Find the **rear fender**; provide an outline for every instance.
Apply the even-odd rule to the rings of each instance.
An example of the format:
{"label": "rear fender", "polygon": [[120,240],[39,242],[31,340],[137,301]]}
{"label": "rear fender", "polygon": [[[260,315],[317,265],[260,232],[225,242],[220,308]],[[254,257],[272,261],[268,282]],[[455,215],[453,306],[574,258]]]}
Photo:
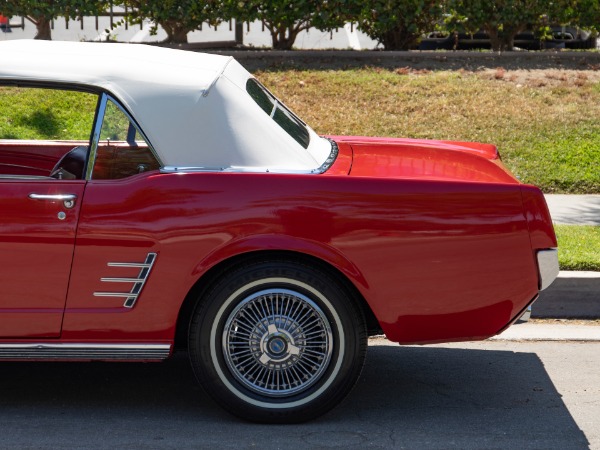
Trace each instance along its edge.
{"label": "rear fender", "polygon": [[260,235],[248,237],[231,242],[224,246],[217,249],[197,264],[193,271],[192,276],[197,279],[207,272],[213,267],[229,259],[253,252],[278,251],[288,251],[312,256],[325,262],[334,267],[346,276],[355,286],[358,290],[363,292],[368,289],[367,282],[360,270],[341,253],[335,249],[321,243],[300,238],[282,235]]}
{"label": "rear fender", "polygon": [[551,216],[542,192],[537,187],[529,185],[521,185],[521,190],[525,217],[527,221],[529,231],[533,250],[538,250],[557,247],[557,239],[553,228]]}

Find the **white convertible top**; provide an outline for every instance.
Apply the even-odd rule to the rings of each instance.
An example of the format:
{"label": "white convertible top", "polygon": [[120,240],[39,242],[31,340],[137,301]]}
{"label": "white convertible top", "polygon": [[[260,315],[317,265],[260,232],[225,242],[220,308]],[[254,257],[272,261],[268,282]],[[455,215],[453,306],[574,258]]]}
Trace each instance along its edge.
{"label": "white convertible top", "polygon": [[165,166],[182,167],[201,167],[218,170],[309,172],[319,171],[331,153],[331,143],[317,136],[309,127],[310,141],[308,149],[304,148],[265,113],[246,91],[246,81],[253,76],[231,57],[168,49],[138,44],[122,44],[20,40],[0,42],[0,84],[4,80],[57,83],[73,86],[85,86],[105,90],[122,103],[138,123]]}

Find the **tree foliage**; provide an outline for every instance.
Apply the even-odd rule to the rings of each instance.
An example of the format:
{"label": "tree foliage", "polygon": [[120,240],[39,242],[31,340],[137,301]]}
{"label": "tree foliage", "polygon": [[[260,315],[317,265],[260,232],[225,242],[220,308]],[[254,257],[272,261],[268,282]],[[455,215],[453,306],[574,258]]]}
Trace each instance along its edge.
{"label": "tree foliage", "polygon": [[4,0],[1,4],[2,14],[8,17],[17,16],[25,17],[35,25],[37,31],[34,39],[40,39],[51,40],[51,21],[59,17],[63,17],[71,19],[79,18],[88,15],[95,15],[105,10],[108,5],[108,0]]}
{"label": "tree foliage", "polygon": [[256,20],[260,20],[271,35],[273,48],[287,50],[291,49],[299,33],[312,27],[322,30],[329,30],[342,26],[349,17],[347,4],[355,1],[334,0],[230,0],[229,15],[239,20],[250,22]]}
{"label": "tree foliage", "polygon": [[357,17],[360,29],[365,32],[368,36],[382,44],[386,50],[408,50],[414,46],[422,34],[435,28],[436,23],[442,19],[443,6],[439,0],[366,0],[358,3],[359,7]]}
{"label": "tree foliage", "polygon": [[515,36],[529,28],[535,29],[547,25],[549,20],[557,15],[556,2],[544,0],[448,0],[448,7],[454,26],[463,29],[468,32],[473,33],[481,29],[489,35],[493,51],[513,50]]}
{"label": "tree foliage", "polygon": [[[358,27],[389,50],[406,50],[414,47],[422,34],[436,29],[445,23],[450,31],[465,31],[472,34],[482,29],[489,35],[492,47],[496,51],[513,50],[515,35],[526,30],[537,31],[539,36],[551,36],[551,25],[567,25],[600,32],[600,0],[341,0],[113,0],[114,5],[127,6],[127,21],[140,24],[146,19],[153,22],[152,34],[161,26],[167,33],[166,42],[185,43],[189,32],[196,30],[203,24],[216,25],[225,20],[235,18],[239,23],[260,20],[271,35],[273,49],[291,49],[300,32],[313,28],[324,31],[343,26],[347,22],[358,23]],[[0,10],[4,16],[23,16],[36,25],[37,30],[36,39],[51,39],[51,21],[60,17],[73,19],[88,15],[96,15],[106,10],[111,0],[0,0]]]}
{"label": "tree foliage", "polygon": [[187,43],[187,34],[197,29],[205,22],[210,25],[216,25],[221,22],[224,15],[224,1],[211,0],[122,0],[121,4],[129,7],[127,20],[131,23],[141,23],[145,18],[155,23],[151,32],[155,35],[159,24],[167,34],[166,43]]}
{"label": "tree foliage", "polygon": [[585,29],[599,31],[600,25],[600,0],[555,0],[556,6],[554,9],[554,21],[559,24],[564,25],[574,25]]}

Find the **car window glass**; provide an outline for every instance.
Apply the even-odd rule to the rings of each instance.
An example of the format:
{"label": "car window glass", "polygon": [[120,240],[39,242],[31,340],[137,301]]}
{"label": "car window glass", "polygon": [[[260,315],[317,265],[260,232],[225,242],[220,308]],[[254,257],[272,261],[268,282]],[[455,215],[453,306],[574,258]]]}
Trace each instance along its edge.
{"label": "car window glass", "polygon": [[273,98],[269,96],[259,83],[252,79],[249,79],[247,83],[247,91],[250,95],[255,101],[267,114],[271,115],[273,108],[275,103]]}
{"label": "car window glass", "polygon": [[282,103],[278,100],[263,86],[256,79],[250,78],[246,84],[246,89],[248,93],[261,108],[298,143],[304,148],[308,148],[310,141],[310,136],[305,124]]}
{"label": "car window glass", "polygon": [[159,169],[160,166],[150,147],[141,134],[136,126],[115,102],[109,99],[107,103],[102,124],[92,179],[121,179],[144,172]]}
{"label": "car window glass", "polygon": [[98,98],[97,94],[62,89],[31,87],[0,86],[0,177],[52,177],[58,179],[80,179],[84,177],[85,166]]}
{"label": "car window glass", "polygon": [[116,104],[109,100],[106,107],[100,137],[101,140],[124,141],[127,139],[127,135],[130,125],[133,126],[130,122],[128,118],[120,109]]}

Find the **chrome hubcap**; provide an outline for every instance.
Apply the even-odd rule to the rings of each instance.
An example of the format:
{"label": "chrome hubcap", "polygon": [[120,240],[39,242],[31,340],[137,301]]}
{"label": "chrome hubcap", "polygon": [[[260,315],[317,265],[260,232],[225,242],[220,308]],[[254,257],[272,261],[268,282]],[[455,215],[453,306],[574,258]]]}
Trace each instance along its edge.
{"label": "chrome hubcap", "polygon": [[296,394],[308,388],[320,379],[331,359],[333,341],[331,328],[325,315],[318,305],[301,293],[284,289],[268,289],[253,294],[243,300],[230,314],[224,328],[222,341],[223,353],[228,367],[235,378],[254,392],[273,397],[278,397]]}

